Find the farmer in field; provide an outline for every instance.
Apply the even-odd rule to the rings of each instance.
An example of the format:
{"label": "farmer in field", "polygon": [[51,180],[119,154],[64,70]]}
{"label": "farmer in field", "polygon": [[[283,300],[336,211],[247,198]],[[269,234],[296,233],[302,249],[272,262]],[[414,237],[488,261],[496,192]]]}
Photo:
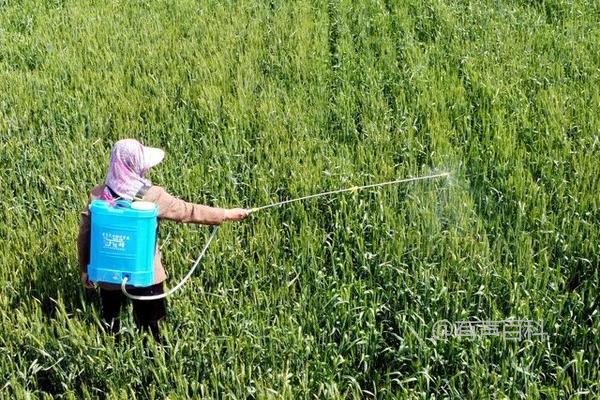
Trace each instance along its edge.
{"label": "farmer in field", "polygon": [[[218,225],[225,221],[238,221],[247,217],[248,212],[242,208],[224,209],[186,202],[169,194],[163,187],[153,185],[144,177],[148,170],[162,161],[164,154],[164,150],[144,146],[135,139],[125,139],[115,143],[112,149],[108,170],[104,184],[96,186],[91,189],[88,205],[92,200],[99,199],[113,202],[117,199],[131,200],[138,199],[155,203],[159,208],[158,218],[181,222],[211,225]],[[166,306],[164,298],[157,300],[132,300],[134,317],[136,325],[142,331],[150,331],[156,339],[160,341],[159,322],[166,317]],[[110,332],[115,333],[120,330],[119,316],[121,308],[126,304],[126,298],[118,284],[99,282],[102,314],[103,321]],[[77,244],[82,284],[87,288],[92,288],[93,284],[88,280],[87,267],[90,261],[90,212],[88,206],[82,211]],[[150,286],[127,289],[131,294],[145,296],[164,294],[163,283],[167,277],[162,264],[159,247],[157,242],[154,253],[154,283]]]}

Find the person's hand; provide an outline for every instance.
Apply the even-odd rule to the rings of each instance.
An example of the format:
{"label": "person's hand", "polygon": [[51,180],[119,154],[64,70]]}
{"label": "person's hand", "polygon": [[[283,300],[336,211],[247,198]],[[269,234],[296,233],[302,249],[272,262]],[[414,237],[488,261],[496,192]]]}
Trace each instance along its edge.
{"label": "person's hand", "polygon": [[250,213],[250,211],[242,208],[235,208],[231,209],[226,210],[226,220],[235,221],[239,221],[245,219]]}
{"label": "person's hand", "polygon": [[93,283],[89,280],[88,275],[86,272],[82,272],[81,275],[81,279],[83,286],[87,289],[91,289],[94,287]]}

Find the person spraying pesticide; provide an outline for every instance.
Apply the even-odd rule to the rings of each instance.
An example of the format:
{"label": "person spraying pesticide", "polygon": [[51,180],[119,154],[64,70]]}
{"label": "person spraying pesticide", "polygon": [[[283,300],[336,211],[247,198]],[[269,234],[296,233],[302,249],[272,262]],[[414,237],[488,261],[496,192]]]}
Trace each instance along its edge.
{"label": "person spraying pesticide", "polygon": [[162,187],[152,184],[145,176],[149,169],[162,161],[165,154],[163,150],[145,146],[135,139],[124,139],[116,142],[112,148],[108,170],[104,184],[98,185],[91,189],[88,203],[82,212],[77,244],[82,284],[87,288],[92,288],[95,281],[100,288],[102,322],[110,333],[117,333],[120,329],[119,314],[127,299],[131,298],[135,323],[140,331],[149,331],[160,342],[159,322],[166,317],[166,306],[164,298],[164,282],[167,276],[161,261],[161,255],[156,235],[159,221],[164,220],[217,226],[226,221],[239,221],[245,219],[251,212],[242,208],[225,209],[187,202],[171,195]]}

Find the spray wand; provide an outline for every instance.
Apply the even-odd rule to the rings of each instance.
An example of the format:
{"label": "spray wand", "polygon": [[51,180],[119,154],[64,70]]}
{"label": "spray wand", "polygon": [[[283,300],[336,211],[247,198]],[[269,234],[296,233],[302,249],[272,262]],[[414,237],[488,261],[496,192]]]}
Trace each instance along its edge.
{"label": "spray wand", "polygon": [[[311,199],[326,196],[347,192],[356,192],[360,190],[371,188],[377,188],[390,185],[399,184],[445,177],[450,176],[449,172],[423,176],[396,180],[360,186],[354,186],[347,188],[324,192],[319,193],[288,200],[278,202],[262,206],[249,209],[247,214],[252,214],[264,210],[292,203]],[[133,295],[127,292],[126,287],[127,277],[124,278],[121,284],[121,291],[128,297],[137,300],[155,300],[167,297],[183,286],[192,275],[200,261],[204,256],[209,246],[215,237],[218,230],[218,225],[213,225],[210,236],[190,270],[182,280],[177,285],[167,292],[159,295],[147,296],[139,296]]]}

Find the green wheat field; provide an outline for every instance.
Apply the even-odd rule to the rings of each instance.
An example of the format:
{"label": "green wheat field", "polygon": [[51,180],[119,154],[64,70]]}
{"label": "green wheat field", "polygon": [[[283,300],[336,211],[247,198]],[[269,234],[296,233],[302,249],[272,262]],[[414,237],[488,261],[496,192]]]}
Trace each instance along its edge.
{"label": "green wheat field", "polygon": [[[0,399],[124,399],[247,398],[568,399],[600,398],[600,206],[600,2],[593,0],[302,0],[291,1],[139,0],[0,0]],[[75,244],[79,220],[90,187],[103,181],[112,143],[127,136],[164,149],[168,156],[148,177],[185,200],[224,207],[255,207],[317,192],[448,171],[451,177],[342,194],[261,211],[238,223],[225,223],[191,281],[168,300],[164,347],[137,333],[130,308],[123,315],[123,336],[118,342],[101,331],[98,293],[81,287]],[[160,234],[169,288],[185,275],[210,233],[207,227],[164,222]],[[438,322],[530,320],[542,323],[546,336],[511,338],[505,334],[439,337],[433,326]]]}

